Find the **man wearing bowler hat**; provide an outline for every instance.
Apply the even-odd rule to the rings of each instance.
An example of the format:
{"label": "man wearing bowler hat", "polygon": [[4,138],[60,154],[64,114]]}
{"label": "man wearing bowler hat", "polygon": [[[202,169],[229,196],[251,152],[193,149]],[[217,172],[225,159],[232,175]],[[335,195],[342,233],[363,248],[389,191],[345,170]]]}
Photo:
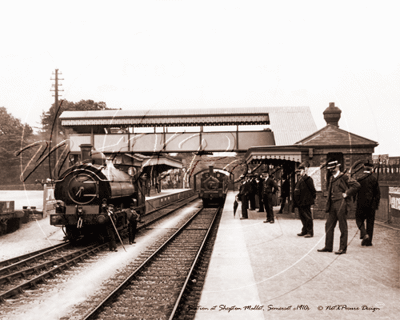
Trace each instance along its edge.
{"label": "man wearing bowler hat", "polygon": [[263,171],[263,187],[262,191],[263,195],[263,201],[266,212],[266,219],[263,223],[274,223],[273,205],[272,200],[273,202],[273,197],[271,196],[277,192],[279,188],[276,182],[269,176],[269,172],[265,171],[264,173]]}
{"label": "man wearing bowler hat", "polygon": [[238,198],[241,202],[242,212],[242,217],[239,219],[248,219],[248,208],[249,200],[251,189],[250,180],[242,175],[241,178],[243,178],[242,182],[239,188],[239,192],[237,196]]}
{"label": "man wearing bowler hat", "polygon": [[[372,246],[373,231],[374,227],[375,213],[376,209],[379,207],[380,197],[380,191],[379,184],[377,178],[373,174],[373,164],[368,162],[364,164],[364,172],[357,180],[360,184],[360,188],[357,194],[356,221],[358,227],[360,231],[360,238],[362,239],[361,246]],[[365,220],[366,222],[366,229],[365,226]]]}
{"label": "man wearing bowler hat", "polygon": [[309,238],[313,237],[313,220],[311,210],[311,205],[313,205],[316,197],[316,188],[315,190],[313,179],[306,174],[306,170],[309,166],[309,162],[302,162],[298,167],[296,171],[299,175],[298,180],[295,186],[294,193],[294,201],[295,207],[297,207],[299,212],[299,216],[302,223],[302,231],[297,235],[306,237],[304,238]]}
{"label": "man wearing bowler hat", "polygon": [[340,163],[336,160],[327,162],[327,168],[332,174],[329,181],[328,192],[328,196],[326,210],[329,214],[328,218],[325,225],[325,247],[316,251],[321,252],[333,252],[334,228],[339,220],[339,228],[341,233],[340,238],[340,244],[339,249],[335,254],[345,254],[347,250],[348,231],[347,220],[347,209],[351,197],[355,195],[360,187],[359,183],[348,176],[340,172]]}

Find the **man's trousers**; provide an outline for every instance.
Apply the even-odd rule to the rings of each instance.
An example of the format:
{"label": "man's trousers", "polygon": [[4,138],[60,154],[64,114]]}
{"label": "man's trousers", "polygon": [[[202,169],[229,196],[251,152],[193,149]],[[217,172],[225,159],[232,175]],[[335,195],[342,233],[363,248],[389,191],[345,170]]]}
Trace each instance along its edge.
{"label": "man's trousers", "polygon": [[347,207],[345,199],[340,200],[332,201],[329,212],[329,215],[325,227],[326,236],[325,243],[325,248],[329,250],[333,250],[334,230],[338,221],[339,221],[339,228],[341,233],[340,238],[340,243],[339,250],[347,251],[348,234],[347,217]]}

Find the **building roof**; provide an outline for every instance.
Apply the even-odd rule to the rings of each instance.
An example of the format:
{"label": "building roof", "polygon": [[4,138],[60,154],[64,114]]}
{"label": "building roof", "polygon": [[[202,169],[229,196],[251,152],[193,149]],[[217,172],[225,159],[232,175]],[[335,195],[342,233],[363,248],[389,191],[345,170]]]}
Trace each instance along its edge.
{"label": "building roof", "polygon": [[231,108],[187,109],[157,110],[110,110],[88,111],[64,111],[60,117],[63,126],[72,127],[97,126],[116,126],[123,125],[140,127],[161,126],[190,126],[213,125],[269,125],[274,135],[276,145],[290,145],[318,130],[310,111],[309,107],[256,107],[254,108]]}
{"label": "building roof", "polygon": [[309,147],[332,146],[353,146],[362,147],[366,146],[371,147],[376,147],[378,143],[369,139],[365,138],[341,129],[337,126],[328,124],[321,129],[295,143],[297,145],[301,145]]}
{"label": "building roof", "polygon": [[263,108],[219,108],[205,109],[178,109],[156,110],[107,110],[85,111],[64,111],[60,117],[63,126],[72,126],[103,125],[107,126],[130,125],[139,127],[154,126],[190,126],[213,125],[246,125],[250,124],[265,125],[269,124],[268,112]]}
{"label": "building roof", "polygon": [[298,141],[298,140],[308,136],[317,130],[317,127],[313,118],[309,107],[267,107],[270,119],[270,125],[275,137],[275,142],[277,146],[286,145],[291,145]]}

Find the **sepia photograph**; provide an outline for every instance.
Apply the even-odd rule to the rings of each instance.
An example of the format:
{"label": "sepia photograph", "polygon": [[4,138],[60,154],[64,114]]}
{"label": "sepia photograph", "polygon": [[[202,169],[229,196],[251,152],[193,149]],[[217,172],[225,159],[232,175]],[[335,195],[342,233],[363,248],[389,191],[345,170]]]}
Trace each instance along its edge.
{"label": "sepia photograph", "polygon": [[0,3],[1,48],[0,53],[0,320],[164,319],[168,320],[317,319],[397,319],[400,312],[400,142],[400,57],[398,5],[396,1],[237,0],[59,1],[18,1]]}

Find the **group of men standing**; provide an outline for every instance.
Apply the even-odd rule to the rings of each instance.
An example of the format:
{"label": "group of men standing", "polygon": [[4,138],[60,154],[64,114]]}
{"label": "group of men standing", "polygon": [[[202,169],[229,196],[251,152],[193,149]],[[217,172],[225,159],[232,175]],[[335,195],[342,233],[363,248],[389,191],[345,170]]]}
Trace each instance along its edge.
{"label": "group of men standing", "polygon": [[[356,224],[360,231],[361,246],[372,246],[372,240],[375,216],[375,212],[378,208],[380,200],[380,192],[378,180],[373,174],[373,165],[368,162],[364,164],[364,172],[354,180],[350,175],[340,172],[340,164],[336,161],[331,161],[327,164],[327,168],[331,173],[328,189],[328,198],[326,206],[326,212],[329,213],[325,228],[326,237],[325,242],[325,247],[317,251],[322,252],[332,252],[333,248],[334,228],[339,220],[339,228],[341,232],[339,250],[334,253],[339,254],[345,254],[347,250],[348,231],[347,220],[347,214],[352,202],[356,200]],[[365,221],[367,225],[365,228]]]}
{"label": "group of men standing", "polygon": [[259,212],[264,212],[264,207],[266,212],[266,219],[263,223],[274,223],[273,204],[273,195],[280,189],[274,179],[270,176],[268,171],[264,171],[260,176],[252,175],[242,180],[237,197],[241,201],[242,205],[242,219],[248,219],[248,215],[249,203],[250,201],[250,209],[255,211],[256,207],[256,194],[258,195],[259,203]]}
{"label": "group of men standing", "polygon": [[[114,213],[114,206],[109,204],[108,213],[108,219],[105,225],[105,230],[109,243],[109,250],[117,252],[117,247],[116,236],[121,239],[118,234],[118,231],[116,227],[116,219]],[[129,209],[124,209],[126,216],[128,231],[129,244],[131,245],[135,243],[135,238],[137,227],[138,222],[140,222],[140,215],[136,212],[135,208],[135,204],[132,203]]]}
{"label": "group of men standing", "polygon": [[[321,252],[333,252],[334,230],[338,221],[341,234],[339,248],[336,254],[344,254],[347,250],[348,234],[347,215],[352,203],[356,200],[356,224],[360,231],[361,246],[372,246],[375,212],[378,208],[380,200],[380,192],[378,180],[373,173],[373,165],[368,162],[363,165],[364,171],[356,179],[340,171],[340,163],[335,160],[327,162],[327,170],[331,173],[327,190],[328,194],[326,206],[328,216],[325,226],[325,247],[316,251]],[[270,177],[268,172],[264,172],[260,176],[252,175],[244,179],[240,186],[238,198],[242,203],[242,219],[248,219],[249,201],[251,210],[255,210],[255,195],[258,194],[259,200],[259,212],[266,212],[266,219],[263,223],[274,223],[273,202],[273,196],[279,189],[277,183]],[[296,170],[298,178],[294,188],[293,200],[294,206],[298,208],[299,217],[302,223],[302,228],[298,236],[309,238],[314,236],[313,220],[311,207],[315,202],[317,192],[312,178],[306,174],[309,166],[308,162],[302,162]],[[290,192],[290,183],[287,177],[282,185],[281,197],[282,201],[280,212],[281,214],[284,207],[284,203]]]}

